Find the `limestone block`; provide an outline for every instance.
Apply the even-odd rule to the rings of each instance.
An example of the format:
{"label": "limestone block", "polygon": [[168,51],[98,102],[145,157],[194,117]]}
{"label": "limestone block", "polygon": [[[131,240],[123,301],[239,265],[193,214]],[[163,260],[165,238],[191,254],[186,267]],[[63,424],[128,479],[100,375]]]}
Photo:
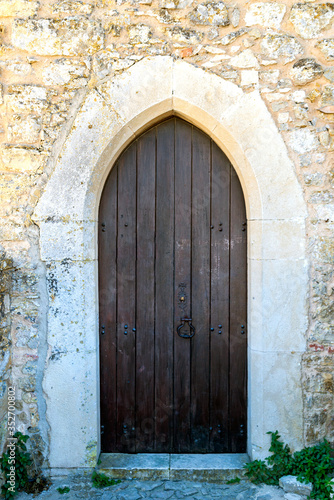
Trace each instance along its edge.
{"label": "limestone block", "polygon": [[323,92],[321,96],[320,105],[321,107],[328,106],[333,106],[334,104],[334,85],[328,85],[324,87]]}
{"label": "limestone block", "polygon": [[42,79],[44,84],[49,85],[65,85],[71,87],[77,87],[87,85],[87,79],[89,76],[89,66],[87,61],[83,61],[79,59],[67,59],[63,58],[61,59],[57,59],[48,64],[42,71]]}
{"label": "limestone block", "polygon": [[[149,102],[151,107],[160,102],[163,108],[163,102],[167,99],[172,99],[172,60],[168,57],[156,57],[154,58],[145,58],[134,65],[125,72],[119,75],[111,81],[101,85],[98,89],[101,94],[105,99],[107,103],[116,108],[118,113],[126,123],[137,117],[142,112],[149,114],[147,110]],[[159,74],[161,85],[157,88],[156,83],[152,78],[152,73]]]}
{"label": "limestone block", "polygon": [[[250,343],[250,348],[262,352],[268,351],[277,352],[303,352],[305,348],[305,334],[307,330],[307,311],[308,269],[306,261],[296,256],[296,260],[271,260],[249,259],[250,275],[250,297],[252,297],[252,305],[249,319]],[[273,241],[275,234],[278,241],[281,236],[277,233],[269,233],[263,233],[262,243],[265,248],[267,235]],[[253,325],[257,328],[256,335],[252,336]]]}
{"label": "limestone block", "polygon": [[[262,219],[289,219],[293,213],[295,217],[302,217],[306,215],[303,197],[301,189],[296,188],[296,179],[292,169],[287,167],[290,163],[287,153],[286,146],[282,138],[278,135],[276,126],[258,92],[254,91],[244,95],[232,106],[224,114],[221,120],[225,127],[231,135],[238,138],[238,143],[244,152],[246,158],[256,177],[255,184],[247,193],[249,203],[257,203],[252,197],[257,185],[261,185],[261,203]],[[273,181],[278,188],[273,195],[272,190]],[[253,118],[256,114],[257,122],[256,127],[253,126]],[[239,120],[242,115],[244,120]],[[284,197],[285,202],[281,203]]]}
{"label": "limestone block", "polygon": [[33,16],[37,14],[40,4],[38,1],[28,0],[0,0],[0,17],[19,17],[24,18]]}
{"label": "limestone block", "polygon": [[43,110],[47,108],[47,93],[45,87],[34,85],[9,85],[6,99],[7,111],[10,113],[29,113],[40,114]]}
{"label": "limestone block", "polygon": [[278,81],[279,76],[280,72],[279,70],[270,70],[266,71],[260,71],[259,74],[260,81],[267,84],[276,84]]}
{"label": "limestone block", "polygon": [[257,59],[251,49],[246,49],[239,54],[231,58],[232,59],[228,62],[232,67],[246,69],[254,68],[259,70],[260,66]]}
{"label": "limestone block", "polygon": [[238,7],[234,7],[231,14],[231,23],[234,28],[238,26],[239,25],[240,17],[240,10]]}
{"label": "limestone block", "polygon": [[[223,80],[215,75],[206,73],[200,69],[180,61],[176,61],[174,65],[173,94],[173,99],[183,100],[181,101],[192,103],[200,109],[203,109],[217,120],[221,120],[223,115],[242,95],[242,91],[235,84]],[[198,126],[202,125],[212,129],[214,121],[211,124],[209,117],[198,113]],[[191,95],[189,92],[189,81],[193,82]],[[184,112],[187,108],[187,104],[184,104]]]}
{"label": "limestone block", "polygon": [[334,3],[328,3],[315,4],[305,3],[297,3],[293,5],[290,14],[290,20],[296,31],[302,38],[307,39],[315,38],[319,36],[323,30],[330,28],[334,17]]}
{"label": "limestone block", "polygon": [[63,221],[48,220],[40,222],[41,231],[40,248],[42,261],[60,261],[64,259],[79,260],[89,260],[95,258],[95,221],[71,221],[67,220]]}
{"label": "limestone block", "polygon": [[11,120],[8,126],[8,140],[10,143],[27,144],[33,144],[39,142],[40,138],[41,128],[41,122],[40,118],[33,116],[27,116],[13,115]]}
{"label": "limestone block", "polygon": [[324,72],[323,74],[326,79],[333,83],[334,83],[334,68],[327,68]]}
{"label": "limestone block", "polygon": [[29,75],[32,71],[32,67],[30,63],[23,62],[21,59],[13,59],[10,63],[8,60],[4,61],[0,61],[0,67],[6,71],[10,71],[16,75],[25,76]]}
{"label": "limestone block", "polygon": [[230,24],[228,13],[226,5],[222,2],[215,3],[213,2],[199,4],[192,12],[190,15],[190,20],[196,24],[205,25],[226,26]]}
{"label": "limestone block", "polygon": [[[63,165],[71,165],[70,173],[64,167],[57,170],[50,180],[47,187],[48,193],[39,204],[35,213],[36,220],[41,220],[49,214],[60,218],[69,216],[75,220],[85,220],[84,211],[88,186],[91,181],[91,173],[96,163],[100,158],[104,150],[110,142],[110,138],[117,134],[123,124],[121,120],[96,91],[91,91],[88,95],[78,114],[62,152],[62,156],[58,161]],[[96,200],[94,196],[90,201],[96,206]],[[124,137],[123,147],[128,138]]]}
{"label": "limestone block", "polygon": [[61,261],[47,263],[47,287],[49,300],[48,323],[48,343],[54,358],[58,359],[64,352],[75,352],[83,350],[92,351],[96,348],[97,337],[96,324],[97,305],[96,298],[96,261],[79,262],[66,258]]}
{"label": "limestone block", "polygon": [[318,139],[315,133],[305,128],[295,129],[289,133],[289,144],[296,153],[303,154],[307,152],[315,150],[318,147],[319,143]]}
{"label": "limestone block", "polygon": [[[43,387],[47,405],[47,417],[49,425],[50,449],[49,462],[51,467],[65,467],[69,468],[95,466],[97,449],[97,437],[100,431],[98,427],[97,363],[96,352],[83,350],[76,352],[64,352],[57,358],[52,356],[48,359],[43,382]],[[76,418],[71,418],[74,414]]]}
{"label": "limestone block", "polygon": [[[188,7],[193,4],[193,0],[160,0],[159,5],[161,8],[168,9],[183,9]],[[151,5],[152,4],[152,0],[140,0],[139,4],[140,3],[143,4],[147,4]]]}
{"label": "limestone block", "polygon": [[245,19],[246,25],[250,26],[258,24],[265,27],[276,29],[280,28],[280,26],[286,11],[286,7],[283,3],[271,2],[257,2],[250,5],[246,14]]}
{"label": "limestone block", "polygon": [[7,147],[3,146],[1,150],[0,155],[2,163],[1,170],[4,170],[20,172],[27,172],[31,173],[35,172],[39,169],[44,167],[47,159],[47,155],[36,150],[32,149],[26,149],[19,147]]}
{"label": "limestone block", "polygon": [[178,26],[174,26],[176,27],[166,29],[166,32],[169,37],[173,39],[173,41],[183,43],[189,43],[187,44],[195,45],[202,40],[203,36],[203,34],[193,30],[187,29]]}
{"label": "limestone block", "polygon": [[226,35],[221,38],[220,43],[222,45],[227,45],[235,41],[235,40],[243,35],[249,31],[247,28],[242,28],[234,32],[232,32]]}
{"label": "limestone block", "polygon": [[334,222],[334,204],[329,204],[325,205],[319,205],[315,207],[316,215],[318,219],[323,220],[327,220],[333,222]]}
{"label": "limestone block", "polygon": [[305,58],[297,61],[293,66],[290,72],[290,75],[293,81],[297,85],[303,85],[313,81],[321,77],[323,73],[323,70],[320,64],[317,63],[315,59],[309,58]]}
{"label": "limestone block", "polygon": [[293,450],[303,448],[303,402],[301,386],[301,353],[288,353],[262,352],[256,351],[251,353],[249,370],[250,390],[250,398],[251,404],[249,408],[252,441],[251,448],[255,452],[257,457],[265,458],[268,454],[270,439],[265,433],[278,428],[284,442],[288,442]]}
{"label": "limestone block", "polygon": [[284,491],[301,495],[305,495],[309,496],[312,491],[313,487],[312,483],[307,482],[307,483],[300,482],[297,478],[296,476],[288,475],[289,476],[284,476],[279,479],[279,483],[280,487],[284,489]]}
{"label": "limestone block", "polygon": [[120,58],[118,54],[108,50],[103,50],[93,56],[93,60],[92,67],[95,74],[97,78],[101,80],[112,73],[118,71],[123,70],[131,66],[137,62],[135,58],[131,57]]}
{"label": "limestone block", "polygon": [[61,55],[72,56],[92,54],[102,49],[104,44],[104,31],[99,21],[77,17],[72,17],[64,19],[41,19],[31,20],[17,19],[13,21],[12,30],[12,42],[14,46],[20,49],[28,51],[32,54],[43,55]]}
{"label": "limestone block", "polygon": [[334,59],[334,38],[327,38],[329,39],[324,39],[319,42],[318,42],[316,46],[320,49],[324,56],[325,56],[326,60],[330,60]]}
{"label": "limestone block", "polygon": [[316,261],[324,263],[333,264],[334,262],[334,243],[333,238],[329,237],[321,236],[316,239],[313,249],[313,256]]}
{"label": "limestone block", "polygon": [[251,69],[247,69],[249,70],[242,70],[241,73],[241,80],[240,82],[241,86],[256,85],[258,84],[259,80],[259,76],[258,71]]}
{"label": "limestone block", "polygon": [[306,256],[305,253],[305,247],[303,243],[305,239],[305,221],[293,218],[289,220],[249,220],[248,225],[250,234],[248,254],[250,259],[279,260],[304,260]]}
{"label": "limestone block", "polygon": [[148,43],[149,41],[152,37],[153,33],[150,27],[150,26],[141,23],[141,24],[130,26],[128,29],[129,38],[132,43]]}
{"label": "limestone block", "polygon": [[275,33],[265,35],[261,43],[261,49],[263,56],[272,59],[276,59],[280,57],[285,57],[284,64],[294,60],[298,55],[302,54],[304,50],[302,46],[295,37],[290,35],[280,34],[273,34]]}
{"label": "limestone block", "polygon": [[81,15],[90,15],[93,10],[93,6],[89,3],[84,3],[79,0],[63,0],[56,2],[51,5],[52,12],[55,14]]}

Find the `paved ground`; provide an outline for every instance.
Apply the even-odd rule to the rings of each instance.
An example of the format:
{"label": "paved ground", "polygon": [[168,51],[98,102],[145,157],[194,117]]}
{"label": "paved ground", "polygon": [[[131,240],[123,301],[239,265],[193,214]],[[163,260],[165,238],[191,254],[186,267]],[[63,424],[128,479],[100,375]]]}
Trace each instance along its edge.
{"label": "paved ground", "polygon": [[[304,497],[286,494],[280,488],[272,486],[256,486],[246,481],[242,481],[238,484],[229,485],[186,481],[150,481],[128,480],[107,488],[97,489],[92,486],[90,475],[83,475],[73,474],[65,479],[61,478],[55,479],[50,489],[38,495],[38,499],[52,500],[69,499],[106,500],[138,500],[142,499],[163,500],[174,500],[178,499],[195,500],[212,500],[216,499],[227,500],[277,500],[281,499],[290,500],[304,499]],[[19,500],[33,499],[32,495],[21,493],[15,497]],[[69,486],[70,492],[61,495],[56,489],[60,487]]]}

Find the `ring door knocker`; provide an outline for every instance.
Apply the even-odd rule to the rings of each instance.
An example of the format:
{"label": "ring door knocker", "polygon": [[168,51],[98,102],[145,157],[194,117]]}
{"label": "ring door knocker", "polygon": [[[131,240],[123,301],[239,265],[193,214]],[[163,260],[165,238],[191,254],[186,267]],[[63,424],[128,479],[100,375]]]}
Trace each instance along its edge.
{"label": "ring door knocker", "polygon": [[[193,320],[190,318],[186,317],[181,319],[182,324],[177,327],[177,332],[180,337],[185,338],[192,338],[195,334],[195,328],[192,324],[191,321]],[[182,333],[182,329],[185,325],[185,323],[188,323],[190,333]]]}

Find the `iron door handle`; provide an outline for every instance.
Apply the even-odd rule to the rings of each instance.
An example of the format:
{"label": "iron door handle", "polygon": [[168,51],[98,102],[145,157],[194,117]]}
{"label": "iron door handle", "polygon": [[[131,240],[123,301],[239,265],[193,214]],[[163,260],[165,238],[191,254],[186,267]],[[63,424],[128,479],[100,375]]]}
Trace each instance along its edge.
{"label": "iron door handle", "polygon": [[[181,318],[181,322],[183,322],[177,328],[177,332],[180,337],[185,338],[192,338],[195,334],[195,327],[194,327],[191,322],[192,320],[193,319],[185,317],[187,318]],[[190,330],[190,334],[182,333],[182,331],[181,331],[184,326],[185,323],[188,323]]]}

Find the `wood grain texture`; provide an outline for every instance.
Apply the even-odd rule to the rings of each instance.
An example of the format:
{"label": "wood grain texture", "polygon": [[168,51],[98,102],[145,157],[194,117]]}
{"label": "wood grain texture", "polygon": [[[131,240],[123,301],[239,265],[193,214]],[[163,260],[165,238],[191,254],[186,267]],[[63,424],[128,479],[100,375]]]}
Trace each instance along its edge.
{"label": "wood grain texture", "polygon": [[[205,453],[244,452],[246,447],[247,317],[246,214],[242,190],[235,172],[226,157],[211,139],[191,124],[173,117],[154,127],[134,141],[120,157],[107,180],[101,200],[99,216],[99,256],[100,324],[106,327],[100,341],[101,377],[101,396],[102,450],[106,452],[150,452]],[[185,317],[191,317],[196,333],[191,339],[178,337],[177,328]],[[189,325],[185,321],[181,333],[190,333]]]}

